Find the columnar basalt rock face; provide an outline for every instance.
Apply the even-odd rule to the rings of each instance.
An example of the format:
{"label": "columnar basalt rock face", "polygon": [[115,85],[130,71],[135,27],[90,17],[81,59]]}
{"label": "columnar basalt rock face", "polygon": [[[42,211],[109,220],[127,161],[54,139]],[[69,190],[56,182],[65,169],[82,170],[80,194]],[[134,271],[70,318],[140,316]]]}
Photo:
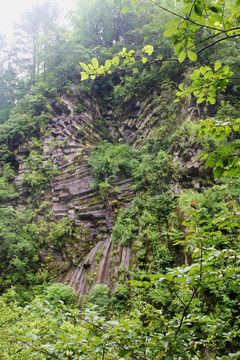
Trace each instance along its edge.
{"label": "columnar basalt rock face", "polygon": [[[56,281],[69,284],[76,289],[79,297],[87,293],[91,286],[97,283],[104,283],[109,285],[110,289],[114,289],[119,273],[120,268],[130,269],[134,262],[134,253],[130,247],[123,247],[119,244],[113,244],[111,238],[112,229],[119,209],[128,205],[133,197],[132,182],[131,178],[112,179],[112,187],[107,198],[102,198],[99,192],[91,188],[92,178],[88,160],[92,147],[100,143],[102,130],[99,124],[102,123],[106,124],[108,133],[114,143],[124,142],[136,148],[144,144],[150,132],[165,115],[159,113],[159,106],[156,100],[156,95],[150,96],[142,102],[138,101],[129,110],[125,109],[119,116],[110,109],[101,114],[97,105],[89,99],[79,99],[76,93],[76,97],[64,95],[56,100],[50,102],[53,113],[45,133],[42,137],[44,163],[51,162],[53,166],[58,168],[58,174],[51,180],[49,188],[42,193],[42,201],[51,206],[52,212],[56,220],[65,217],[72,219],[79,230],[79,235],[70,243],[66,242],[62,248],[50,245],[48,250],[41,251],[39,255],[44,263],[49,253],[56,263],[54,271],[58,273]],[[28,146],[26,145],[19,149],[18,160],[20,164],[18,177],[16,182],[20,195],[23,191],[21,180],[27,170],[24,166],[24,160],[27,156]],[[77,101],[82,101],[81,105],[87,110],[74,115],[74,105]],[[23,198],[21,198],[18,207],[22,206]]]}
{"label": "columnar basalt rock face", "polygon": [[[139,148],[146,140],[151,131],[159,122],[161,116],[158,110],[159,106],[156,101],[157,95],[155,94],[148,97],[143,101],[138,101],[125,109],[123,104],[123,110],[121,116],[116,116],[113,124],[109,127],[109,131],[113,139],[122,139],[123,142],[129,144],[135,148]],[[106,113],[105,115],[109,123],[112,119],[112,114],[110,111],[110,114]]]}
{"label": "columnar basalt rock face", "polygon": [[[113,181],[113,188],[110,192],[107,201],[101,198],[98,190],[91,190],[91,184],[93,180],[88,162],[92,146],[97,145],[101,139],[98,121],[101,115],[97,107],[92,105],[88,100],[85,104],[88,110],[74,116],[72,100],[65,96],[51,104],[54,112],[52,119],[48,126],[43,142],[43,155],[46,162],[50,159],[59,172],[51,182],[51,192],[45,192],[45,202],[51,202],[53,214],[56,218],[67,217],[73,219],[74,223],[81,229],[80,234],[75,240],[74,244],[66,244],[60,252],[55,249],[49,249],[59,268],[59,275],[55,281],[67,283],[76,289],[79,296],[88,291],[94,283],[107,283],[112,289],[117,277],[119,265],[128,267],[132,256],[131,250],[122,249],[119,245],[117,251],[117,256],[112,256],[113,248],[111,237],[111,232],[116,215],[116,211],[130,202],[132,197],[131,179],[121,179]],[[44,261],[44,252],[41,256]],[[113,189],[117,187],[117,192]]]}

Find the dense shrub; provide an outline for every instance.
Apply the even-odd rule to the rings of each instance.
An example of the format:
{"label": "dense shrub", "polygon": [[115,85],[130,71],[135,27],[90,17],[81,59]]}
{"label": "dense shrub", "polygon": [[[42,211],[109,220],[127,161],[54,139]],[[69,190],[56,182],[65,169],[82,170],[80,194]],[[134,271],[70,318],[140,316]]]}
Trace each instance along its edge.
{"label": "dense shrub", "polygon": [[60,283],[54,283],[47,288],[44,295],[45,299],[52,303],[54,305],[58,305],[60,300],[61,301],[65,304],[71,306],[75,304],[76,304],[77,300],[76,292],[74,289],[67,285]]}
{"label": "dense shrub", "polygon": [[105,284],[96,284],[89,292],[87,296],[87,300],[92,304],[97,305],[98,308],[100,309],[104,308],[107,309],[109,305],[110,301],[110,292],[109,287]]}
{"label": "dense shrub", "polygon": [[125,284],[118,283],[115,289],[112,294],[112,302],[114,310],[118,311],[122,311],[127,308],[128,305],[130,304],[129,299],[130,295],[129,288],[130,287]]}
{"label": "dense shrub", "polygon": [[138,162],[136,158],[137,152],[132,147],[125,144],[118,145],[114,145],[107,142],[104,142],[98,146],[94,148],[88,161],[92,168],[92,175],[95,179],[94,186],[98,186],[100,182],[104,182],[107,178],[111,177],[115,178],[121,176],[131,176],[133,169],[138,166]]}
{"label": "dense shrub", "polygon": [[124,246],[132,245],[130,244],[139,237],[143,240],[147,240],[151,242],[157,241],[160,237],[160,224],[166,221],[167,217],[173,210],[175,206],[175,201],[171,197],[170,193],[163,195],[159,195],[151,197],[135,197],[131,205],[126,208],[121,210],[115,223],[113,230],[113,242],[120,242]]}

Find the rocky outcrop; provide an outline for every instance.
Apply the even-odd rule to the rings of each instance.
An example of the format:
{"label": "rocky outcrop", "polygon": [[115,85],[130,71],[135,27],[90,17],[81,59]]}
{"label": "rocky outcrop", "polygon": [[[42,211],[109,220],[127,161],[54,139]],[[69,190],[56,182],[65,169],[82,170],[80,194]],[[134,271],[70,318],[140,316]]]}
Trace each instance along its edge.
{"label": "rocky outcrop", "polygon": [[[102,198],[99,192],[91,187],[93,180],[88,162],[91,149],[101,141],[102,127],[103,122],[114,143],[124,142],[138,149],[143,144],[152,130],[166,114],[160,110],[156,94],[150,96],[142,102],[138,101],[128,109],[124,109],[119,117],[117,111],[113,112],[110,107],[102,113],[94,102],[87,98],[82,99],[77,94],[69,96],[65,95],[50,102],[52,109],[52,117],[42,138],[43,148],[43,165],[49,163],[58,168],[58,174],[51,180],[49,188],[42,193],[42,202],[51,207],[53,215],[57,220],[66,217],[73,220],[79,231],[74,241],[70,243],[66,242],[62,249],[52,245],[47,251],[41,251],[40,256],[43,262],[51,254],[58,274],[56,281],[68,284],[75,288],[79,297],[88,292],[92,285],[98,283],[105,283],[113,290],[119,274],[119,269],[130,269],[134,263],[134,254],[131,248],[112,243],[111,236],[113,226],[119,209],[128,205],[131,201],[133,194],[131,178],[122,178],[112,181],[112,187],[107,198]],[[28,150],[27,146],[23,146],[18,155],[19,167],[19,175],[15,182],[20,193],[24,193],[20,182],[27,170],[24,163]],[[190,168],[200,167],[198,162],[194,160],[195,151],[186,161]],[[77,100],[86,110],[75,114],[75,105]],[[173,151],[176,161],[181,162],[182,157],[177,151]],[[23,203],[23,196],[19,203],[20,208]]]}
{"label": "rocky outcrop", "polygon": [[[113,187],[110,192],[107,200],[102,199],[98,191],[91,188],[93,180],[88,163],[88,159],[92,147],[98,144],[101,139],[98,121],[101,115],[96,105],[92,105],[86,98],[84,104],[88,110],[79,114],[74,114],[72,101],[65,96],[51,103],[53,115],[43,140],[43,155],[46,162],[50,161],[58,168],[59,172],[51,182],[51,187],[44,195],[44,202],[51,203],[53,215],[57,218],[66,217],[73,219],[74,223],[81,229],[80,234],[75,240],[74,244],[65,244],[65,248],[61,250],[61,261],[57,249],[49,249],[59,268],[59,275],[56,281],[68,283],[75,288],[79,296],[87,292],[93,283],[105,283],[113,288],[117,277],[119,266],[128,268],[132,257],[131,250],[119,246],[115,250],[111,240],[111,232],[118,209],[128,204],[131,200],[133,192],[131,186],[131,179],[120,179],[113,181]],[[113,251],[117,254],[113,256]]]}

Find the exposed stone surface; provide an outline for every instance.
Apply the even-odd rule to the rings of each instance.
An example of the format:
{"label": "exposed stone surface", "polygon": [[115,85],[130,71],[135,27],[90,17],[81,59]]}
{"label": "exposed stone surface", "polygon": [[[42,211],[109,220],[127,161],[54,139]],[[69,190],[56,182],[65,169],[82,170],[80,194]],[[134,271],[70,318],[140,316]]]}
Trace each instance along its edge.
{"label": "exposed stone surface", "polygon": [[[119,267],[130,268],[134,262],[134,255],[131,249],[112,244],[111,233],[117,213],[120,208],[129,204],[133,195],[131,179],[124,178],[113,181],[113,187],[107,200],[102,199],[98,191],[91,188],[92,178],[88,161],[92,146],[98,144],[101,139],[101,130],[99,126],[99,118],[103,119],[114,142],[122,141],[136,148],[140,147],[161,118],[154,94],[142,102],[138,101],[129,112],[125,110],[120,120],[110,109],[101,115],[97,106],[88,99],[80,100],[87,110],[78,114],[74,114],[74,103],[77,97],[64,95],[50,104],[53,110],[52,118],[42,139],[43,143],[43,153],[44,163],[50,161],[60,172],[51,180],[50,188],[43,192],[42,201],[51,205],[53,216],[57,219],[64,217],[72,219],[81,230],[79,235],[72,244],[68,243],[61,249],[50,247],[47,252],[43,251],[39,254],[42,261],[46,261],[47,255],[50,253],[58,270],[58,275],[56,281],[67,283],[76,289],[79,296],[86,293],[94,283],[106,283],[113,290],[118,277]],[[19,174],[16,180],[16,185],[20,194],[24,194],[21,181],[26,170],[23,164],[28,153],[28,144],[18,150]],[[195,158],[195,151],[185,159],[183,155],[175,151],[174,155],[175,161],[184,162],[191,172],[199,168],[199,163]],[[24,199],[23,195],[18,206],[23,207]],[[197,188],[200,184],[196,183],[193,185]],[[119,188],[116,192],[114,188]]]}

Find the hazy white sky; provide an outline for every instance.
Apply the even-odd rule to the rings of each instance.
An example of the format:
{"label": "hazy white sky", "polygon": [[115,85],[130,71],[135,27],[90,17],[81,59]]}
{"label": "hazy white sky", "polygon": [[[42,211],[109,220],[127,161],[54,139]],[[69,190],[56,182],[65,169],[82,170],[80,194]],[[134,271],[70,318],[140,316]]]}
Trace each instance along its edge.
{"label": "hazy white sky", "polygon": [[[46,0],[0,0],[0,33],[6,35],[9,39],[13,30],[13,24],[18,23],[22,14],[26,11],[30,10],[34,5],[39,4],[46,2]],[[59,4],[59,7],[65,11],[69,9],[74,8],[75,0],[50,0],[50,2]]]}

